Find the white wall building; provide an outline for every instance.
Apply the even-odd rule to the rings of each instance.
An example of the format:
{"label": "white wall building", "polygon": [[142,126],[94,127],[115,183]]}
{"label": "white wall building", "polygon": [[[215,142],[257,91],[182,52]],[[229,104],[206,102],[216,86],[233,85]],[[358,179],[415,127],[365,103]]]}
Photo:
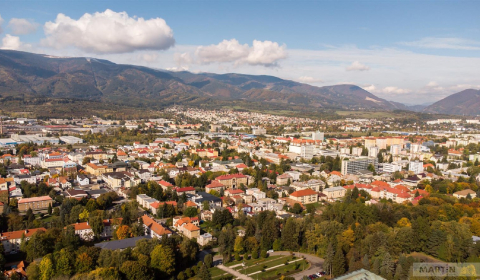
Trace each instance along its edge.
{"label": "white wall building", "polygon": [[423,173],[424,169],[423,168],[423,162],[417,161],[411,161],[409,164],[409,171],[411,171],[417,174]]}

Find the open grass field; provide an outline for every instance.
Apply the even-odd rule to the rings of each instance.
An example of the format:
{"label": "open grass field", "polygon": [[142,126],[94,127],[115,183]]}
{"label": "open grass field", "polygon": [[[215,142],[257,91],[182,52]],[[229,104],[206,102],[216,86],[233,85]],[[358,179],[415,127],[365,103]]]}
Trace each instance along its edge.
{"label": "open grass field", "polygon": [[308,262],[302,260],[297,262],[291,263],[285,266],[281,266],[281,267],[263,272],[249,276],[255,279],[263,279],[272,278],[276,276],[278,276],[277,280],[281,277],[280,274],[288,275],[298,267],[299,270],[304,270],[308,268],[309,266]]}
{"label": "open grass field", "polygon": [[226,276],[230,275],[230,274],[216,267],[209,268],[210,272],[212,279],[217,278],[215,277],[219,278],[220,276],[224,276],[224,275]]}
{"label": "open grass field", "polygon": [[[245,260],[245,264],[247,267],[253,265],[257,263],[262,263],[273,260],[285,257],[283,256],[270,256],[270,257],[263,259],[264,258],[254,259]],[[229,262],[226,266],[229,267],[235,266],[243,263],[244,262],[243,258],[242,260]],[[239,269],[235,268],[233,268],[237,270]]]}

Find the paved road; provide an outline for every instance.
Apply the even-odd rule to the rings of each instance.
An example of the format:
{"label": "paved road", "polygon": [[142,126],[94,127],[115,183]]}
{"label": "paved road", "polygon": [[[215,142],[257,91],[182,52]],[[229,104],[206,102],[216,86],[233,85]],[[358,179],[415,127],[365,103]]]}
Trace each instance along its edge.
{"label": "paved road", "polygon": [[232,275],[233,275],[239,279],[248,280],[253,280],[252,278],[247,276],[247,275],[239,273],[239,272],[233,269],[227,267],[223,265],[217,265],[216,267],[223,270],[223,271],[227,272]]}

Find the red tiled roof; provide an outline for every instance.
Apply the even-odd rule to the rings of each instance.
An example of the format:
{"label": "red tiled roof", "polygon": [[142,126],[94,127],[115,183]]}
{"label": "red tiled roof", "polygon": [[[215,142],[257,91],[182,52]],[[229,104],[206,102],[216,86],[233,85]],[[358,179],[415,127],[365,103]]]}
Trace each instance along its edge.
{"label": "red tiled roof", "polygon": [[226,175],[222,175],[217,177],[216,180],[229,180],[235,178],[246,178],[246,176],[242,174],[228,174]]}
{"label": "red tiled roof", "polygon": [[290,194],[290,196],[299,197],[310,195],[316,194],[318,193],[311,189],[306,189],[302,190],[296,191]]}
{"label": "red tiled roof", "polygon": [[153,219],[146,215],[143,215],[142,218],[144,225],[145,225],[158,235],[171,234],[171,233],[172,232],[165,228],[161,225],[154,221]]}
{"label": "red tiled roof", "polygon": [[3,240],[4,238],[8,240],[13,239],[18,239],[22,238],[23,235],[25,235],[25,237],[30,237],[35,233],[38,231],[46,231],[46,229],[44,228],[35,228],[37,229],[19,230],[20,231],[7,232],[1,233],[0,236]]}

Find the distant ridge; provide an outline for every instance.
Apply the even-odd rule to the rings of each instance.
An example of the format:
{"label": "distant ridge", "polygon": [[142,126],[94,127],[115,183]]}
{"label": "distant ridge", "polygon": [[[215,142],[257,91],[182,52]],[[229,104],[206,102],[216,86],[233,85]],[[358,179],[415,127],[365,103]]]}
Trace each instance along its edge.
{"label": "distant ridge", "polygon": [[358,110],[408,110],[408,107],[400,103],[385,100],[355,85],[346,84],[318,87],[264,75],[225,74],[178,72],[173,72],[132,65],[123,65],[100,59],[76,57],[72,58],[37,54],[16,51],[0,50],[0,97],[4,100],[11,98],[69,98],[100,102],[113,103],[124,106],[148,107],[157,106],[167,106],[171,104],[203,104],[210,102],[224,102],[230,100],[240,100],[288,106]]}
{"label": "distant ridge", "polygon": [[451,95],[441,100],[436,102],[429,106],[424,109],[423,112],[430,113],[450,114],[455,115],[468,115],[473,116],[480,115],[480,90],[471,89],[467,89],[460,92]]}

